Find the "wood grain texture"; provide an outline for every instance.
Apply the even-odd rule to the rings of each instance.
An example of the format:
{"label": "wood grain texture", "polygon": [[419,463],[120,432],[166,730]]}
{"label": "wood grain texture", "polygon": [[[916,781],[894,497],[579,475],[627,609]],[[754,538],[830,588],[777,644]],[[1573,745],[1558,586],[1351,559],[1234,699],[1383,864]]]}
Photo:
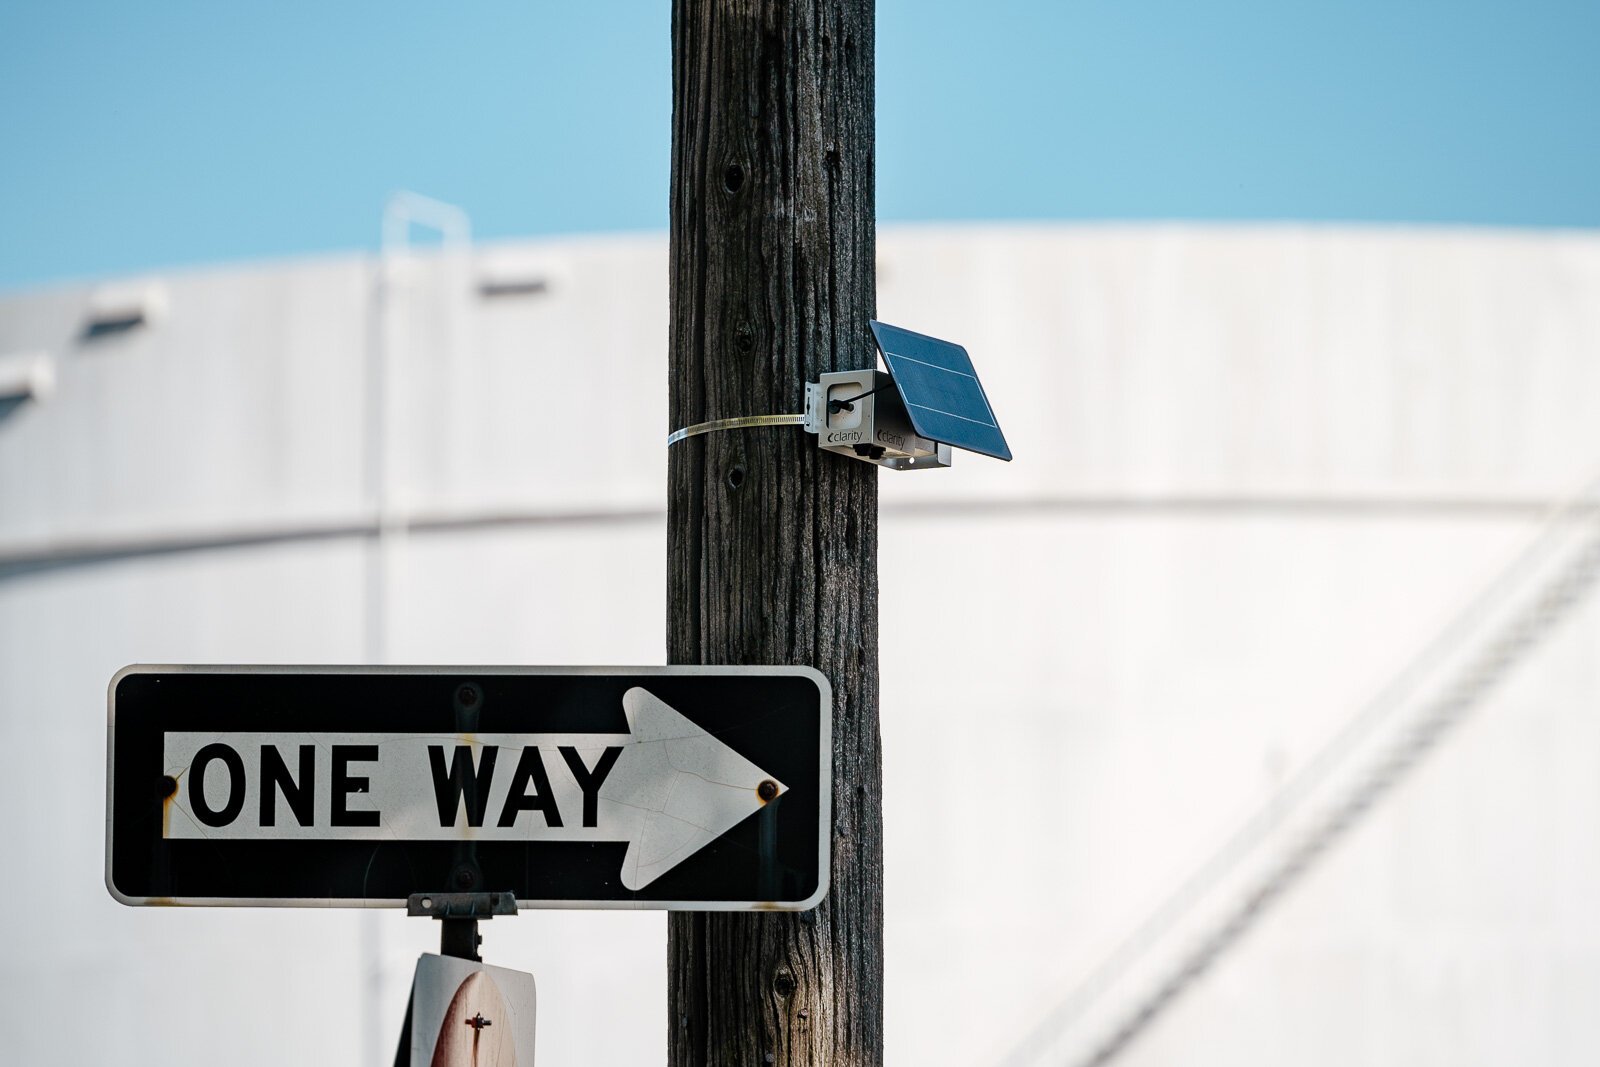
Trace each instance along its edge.
{"label": "wood grain texture", "polygon": [[[673,914],[669,921],[669,1050],[672,1065],[875,1064],[882,1061],[882,875],[881,762],[878,724],[876,467],[820,452],[813,437],[794,427],[714,432],[674,445],[669,456],[668,655],[673,664],[810,664],[829,676],[834,689],[832,891],[820,907],[803,914]],[[824,372],[871,365],[874,357],[868,322],[874,311],[873,14],[872,0],[674,0],[672,109],[670,428],[721,418],[802,411],[804,383]]]}

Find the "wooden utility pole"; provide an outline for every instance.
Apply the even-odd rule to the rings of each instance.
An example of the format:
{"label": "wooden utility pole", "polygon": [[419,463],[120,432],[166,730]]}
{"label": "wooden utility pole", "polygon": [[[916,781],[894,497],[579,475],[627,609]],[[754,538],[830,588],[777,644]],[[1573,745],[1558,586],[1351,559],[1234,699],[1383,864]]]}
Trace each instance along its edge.
{"label": "wooden utility pole", "polygon": [[[669,918],[669,1048],[673,1066],[871,1064],[882,1062],[882,825],[877,663],[876,467],[823,452],[798,426],[713,431],[672,445],[669,453],[668,656],[674,664],[810,664],[829,676],[834,692],[832,890],[821,906],[807,913],[673,913]],[[874,311],[874,14],[871,0],[674,0],[669,408],[672,429],[712,420],[803,411],[803,385],[823,372],[869,366],[875,358],[868,322]]]}

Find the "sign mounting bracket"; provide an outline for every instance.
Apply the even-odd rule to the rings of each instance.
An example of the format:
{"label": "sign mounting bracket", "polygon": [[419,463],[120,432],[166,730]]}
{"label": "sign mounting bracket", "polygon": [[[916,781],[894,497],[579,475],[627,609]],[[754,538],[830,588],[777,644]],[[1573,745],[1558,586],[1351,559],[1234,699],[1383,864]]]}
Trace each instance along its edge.
{"label": "sign mounting bracket", "polygon": [[441,955],[482,962],[478,949],[482,940],[477,931],[478,919],[488,920],[497,915],[516,915],[518,909],[514,894],[510,892],[489,892],[477,893],[447,892],[443,893],[417,893],[409,895],[406,914],[415,917],[431,917],[441,922]]}

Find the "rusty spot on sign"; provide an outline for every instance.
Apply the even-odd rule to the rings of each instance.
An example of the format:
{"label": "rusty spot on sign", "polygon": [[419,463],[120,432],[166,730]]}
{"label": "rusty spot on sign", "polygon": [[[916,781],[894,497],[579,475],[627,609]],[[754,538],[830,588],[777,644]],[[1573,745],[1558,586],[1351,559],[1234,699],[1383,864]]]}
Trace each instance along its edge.
{"label": "rusty spot on sign", "polygon": [[158,788],[158,794],[162,800],[162,839],[169,838],[170,832],[171,816],[179,786],[178,779],[171,775],[163,775]]}

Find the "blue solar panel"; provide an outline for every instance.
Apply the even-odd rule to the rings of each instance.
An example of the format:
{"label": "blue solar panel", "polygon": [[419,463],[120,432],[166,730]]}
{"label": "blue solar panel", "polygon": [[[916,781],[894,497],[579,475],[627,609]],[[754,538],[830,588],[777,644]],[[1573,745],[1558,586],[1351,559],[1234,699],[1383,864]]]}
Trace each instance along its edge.
{"label": "blue solar panel", "polygon": [[872,320],[871,328],[917,435],[1007,461],[1013,458],[965,349],[958,345]]}

